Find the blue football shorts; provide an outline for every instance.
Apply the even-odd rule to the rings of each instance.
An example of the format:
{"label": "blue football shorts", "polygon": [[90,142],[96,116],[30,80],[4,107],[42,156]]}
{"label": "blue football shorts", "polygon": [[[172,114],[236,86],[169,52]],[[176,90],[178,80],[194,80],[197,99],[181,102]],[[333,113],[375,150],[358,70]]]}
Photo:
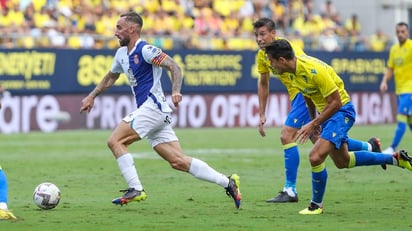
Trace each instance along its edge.
{"label": "blue football shorts", "polygon": [[412,94],[400,94],[397,99],[398,107],[398,114],[406,115],[408,116],[412,116]]}
{"label": "blue football shorts", "polygon": [[291,109],[286,119],[285,124],[287,126],[299,129],[304,125],[310,121],[310,117],[309,114],[304,97],[301,93],[298,93],[291,103]]}
{"label": "blue football shorts", "polygon": [[347,142],[348,138],[347,134],[350,129],[353,125],[355,121],[356,115],[355,109],[352,103],[350,102],[343,106],[330,118],[322,124],[322,131],[320,137],[333,143],[336,149],[340,149],[341,145],[346,142]]}

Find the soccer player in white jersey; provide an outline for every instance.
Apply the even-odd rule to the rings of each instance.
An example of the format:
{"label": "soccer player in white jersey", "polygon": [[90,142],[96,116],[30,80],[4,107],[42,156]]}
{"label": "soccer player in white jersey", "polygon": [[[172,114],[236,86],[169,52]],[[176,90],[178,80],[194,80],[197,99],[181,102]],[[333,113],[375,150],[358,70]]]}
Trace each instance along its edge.
{"label": "soccer player in white jersey", "polygon": [[90,112],[93,107],[95,98],[101,93],[112,86],[119,77],[121,73],[125,73],[129,81],[132,92],[136,99],[137,109],[123,118],[112,133],[107,143],[117,161],[120,170],[128,186],[124,191],[124,195],[113,200],[112,203],[122,205],[126,204],[132,201],[141,201],[146,199],[147,195],[138,176],[133,157],[127,148],[131,143],[147,138],[153,149],[175,169],[189,173],[199,179],[218,184],[225,188],[227,195],[233,198],[236,208],[240,208],[241,194],[239,188],[241,179],[235,173],[228,177],[216,171],[203,161],[192,157],[186,156],[181,149],[178,139],[171,125],[171,108],[166,101],[161,84],[162,67],[171,72],[172,88],[171,100],[176,108],[182,100],[181,88],[182,78],[181,69],[174,60],[159,48],[149,44],[140,38],[143,21],[140,15],[134,12],[129,12],[120,15],[116,25],[115,35],[119,40],[120,46],[115,55],[111,70],[105,76],[90,94],[83,99],[80,111]]}

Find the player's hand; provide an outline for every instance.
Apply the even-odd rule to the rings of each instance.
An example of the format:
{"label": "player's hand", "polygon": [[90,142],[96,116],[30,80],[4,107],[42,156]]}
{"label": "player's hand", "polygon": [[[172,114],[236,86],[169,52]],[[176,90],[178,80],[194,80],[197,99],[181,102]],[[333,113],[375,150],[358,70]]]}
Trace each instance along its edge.
{"label": "player's hand", "polygon": [[266,135],[265,131],[264,130],[264,125],[266,121],[266,118],[262,118],[260,119],[259,128],[259,132],[262,137],[265,137]]}
{"label": "player's hand", "polygon": [[80,113],[85,112],[83,111],[87,112],[90,112],[94,105],[94,97],[93,97],[90,95],[86,96],[81,102],[82,102],[82,105],[80,109]]}
{"label": "player's hand", "polygon": [[295,136],[295,140],[300,144],[303,144],[307,142],[311,135],[315,132],[315,128],[312,123],[309,123],[305,125],[300,129],[298,130]]}
{"label": "player's hand", "polygon": [[180,105],[179,104],[182,100],[182,94],[178,92],[174,93],[172,93],[172,97],[171,95],[172,101],[173,103],[176,108]]}
{"label": "player's hand", "polygon": [[382,81],[380,85],[380,90],[382,93],[386,92],[388,87],[386,82],[384,81]]}

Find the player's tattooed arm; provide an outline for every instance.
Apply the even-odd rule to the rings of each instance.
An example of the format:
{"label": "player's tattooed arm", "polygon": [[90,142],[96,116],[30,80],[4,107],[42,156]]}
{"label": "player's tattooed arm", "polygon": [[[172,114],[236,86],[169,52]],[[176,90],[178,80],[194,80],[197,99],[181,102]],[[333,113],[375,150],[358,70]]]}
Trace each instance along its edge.
{"label": "player's tattooed arm", "polygon": [[120,75],[121,74],[117,73],[108,72],[101,81],[90,94],[93,98],[97,97],[98,95],[104,91],[112,86],[114,86],[113,85],[119,77]]}
{"label": "player's tattooed arm", "polygon": [[166,57],[161,64],[161,68],[162,67],[166,69],[170,72],[172,80],[172,91],[175,92],[180,92],[182,83],[182,74],[181,69],[179,66],[170,56],[166,56]]}
{"label": "player's tattooed arm", "polygon": [[180,66],[169,56],[167,54],[165,58],[160,65],[162,67],[166,69],[170,72],[172,81],[172,102],[177,108],[182,99],[182,96],[180,92],[181,91],[182,81],[182,74]]}

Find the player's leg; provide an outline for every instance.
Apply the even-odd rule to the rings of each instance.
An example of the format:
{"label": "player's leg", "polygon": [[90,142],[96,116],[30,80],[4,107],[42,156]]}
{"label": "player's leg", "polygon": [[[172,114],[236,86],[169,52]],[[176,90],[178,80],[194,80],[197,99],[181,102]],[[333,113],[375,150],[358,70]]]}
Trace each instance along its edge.
{"label": "player's leg", "polygon": [[381,144],[379,139],[375,137],[371,137],[367,142],[365,141],[358,140],[351,138],[349,138],[347,142],[349,152],[350,151],[360,151],[360,150],[376,152],[382,152],[381,148]]}
{"label": "player's leg", "polygon": [[397,125],[391,145],[386,149],[382,152],[389,154],[394,154],[397,149],[397,148],[401,141],[406,130],[407,125],[409,124],[408,121],[408,114],[412,112],[412,94],[401,94],[403,95],[399,95],[397,101],[398,105],[397,118]]}
{"label": "player's leg", "polygon": [[[177,137],[171,125],[171,116],[167,113],[159,113],[160,119],[164,124],[158,126],[156,130],[150,132],[147,136],[149,142],[157,153],[171,165],[171,167],[177,170],[187,172],[199,179],[217,184],[225,188],[228,195],[232,197],[234,200],[236,208],[239,208],[241,199],[240,186],[240,179],[238,175],[234,174],[228,177],[212,168],[205,162],[196,158],[187,156],[184,154]],[[168,117],[168,119],[164,118]]]}
{"label": "player's leg", "polygon": [[299,151],[297,143],[293,139],[294,133],[295,135],[298,130],[299,129],[284,125],[282,128],[281,135],[281,140],[284,156],[285,178],[285,183],[282,191],[274,197],[265,201],[271,203],[297,202],[298,202],[298,197],[296,187],[296,182],[298,169],[300,161]]}
{"label": "player's leg", "polygon": [[310,121],[309,114],[303,97],[301,94],[297,94],[295,98],[291,103],[291,109],[282,128],[280,137],[282,145],[284,157],[285,177],[285,183],[282,191],[281,191],[274,197],[267,200],[265,202],[272,203],[298,202],[298,198],[296,186],[297,176],[300,159],[299,149],[297,144],[294,139],[295,135],[299,128],[301,128],[303,124],[305,124]]}
{"label": "player's leg", "polygon": [[115,157],[120,171],[128,186],[127,189],[119,190],[124,193],[121,197],[113,199],[112,203],[121,205],[126,204],[131,201],[141,201],[146,199],[147,195],[143,188],[142,184],[139,178],[132,154],[128,152],[128,147],[130,144],[139,140],[146,135],[155,122],[151,119],[152,117],[146,113],[145,109],[143,107],[126,116],[116,127],[109,138],[107,144]]}
{"label": "player's leg", "polygon": [[322,138],[319,138],[314,145],[309,155],[310,162],[312,171],[312,197],[310,203],[308,207],[300,211],[299,214],[306,215],[315,215],[323,213],[323,199],[326,188],[327,178],[328,180],[328,175],[326,167],[324,162],[328,154],[333,147],[329,141]]}
{"label": "player's leg", "polygon": [[[368,142],[356,140],[351,138],[348,138],[347,144],[348,148],[348,151],[363,151],[361,150],[375,152],[380,153],[382,152],[380,140],[378,138],[374,137],[373,137],[369,139]],[[386,164],[383,164],[381,165],[382,169],[386,170],[387,168]]]}
{"label": "player's leg", "polygon": [[[412,170],[411,161],[412,159],[407,155],[406,151],[397,152],[392,154],[379,153],[367,151],[361,151],[349,152],[346,147],[347,145],[342,143],[347,143],[348,139],[346,135],[349,130],[352,126],[355,120],[345,121],[344,117],[345,118],[352,118],[351,114],[355,114],[349,106],[345,105],[332,118],[334,121],[334,123],[327,123],[325,130],[334,131],[340,130],[339,134],[333,137],[326,138],[337,147],[329,154],[338,168],[351,168],[357,166],[385,165],[387,164],[394,165]],[[344,148],[339,148],[341,143]]]}
{"label": "player's leg", "polygon": [[393,154],[396,150],[398,146],[401,141],[404,134],[406,130],[407,122],[407,117],[406,115],[398,114],[397,117],[397,125],[392,142],[390,146],[383,151],[385,153],[389,154]]}
{"label": "player's leg", "polygon": [[16,219],[16,218],[11,211],[8,210],[8,184],[6,176],[0,165],[0,220],[3,220]]}
{"label": "player's leg", "polygon": [[310,215],[315,215],[323,213],[323,196],[326,189],[327,176],[327,172],[324,161],[329,154],[338,168],[341,168],[349,163],[349,156],[347,153],[347,143],[348,138],[347,134],[355,121],[355,111],[351,102],[341,107],[339,111],[332,115],[327,121],[322,124],[322,130],[319,138],[312,149],[309,157],[312,169],[312,199],[310,205],[305,209],[300,211],[299,214]]}
{"label": "player's leg", "polygon": [[[213,183],[215,183],[225,188],[229,196],[230,196],[234,199],[236,208],[240,207],[241,196],[240,189],[240,180],[238,175],[233,174],[229,177],[217,171],[211,167],[205,162],[197,158],[191,157],[184,155],[182,150],[178,141],[174,141],[170,142],[166,142],[155,144],[154,149],[162,158],[169,162],[172,168],[181,171],[187,172],[196,178]],[[161,137],[170,137],[174,136],[174,132],[170,129],[169,131],[163,129]]]}

